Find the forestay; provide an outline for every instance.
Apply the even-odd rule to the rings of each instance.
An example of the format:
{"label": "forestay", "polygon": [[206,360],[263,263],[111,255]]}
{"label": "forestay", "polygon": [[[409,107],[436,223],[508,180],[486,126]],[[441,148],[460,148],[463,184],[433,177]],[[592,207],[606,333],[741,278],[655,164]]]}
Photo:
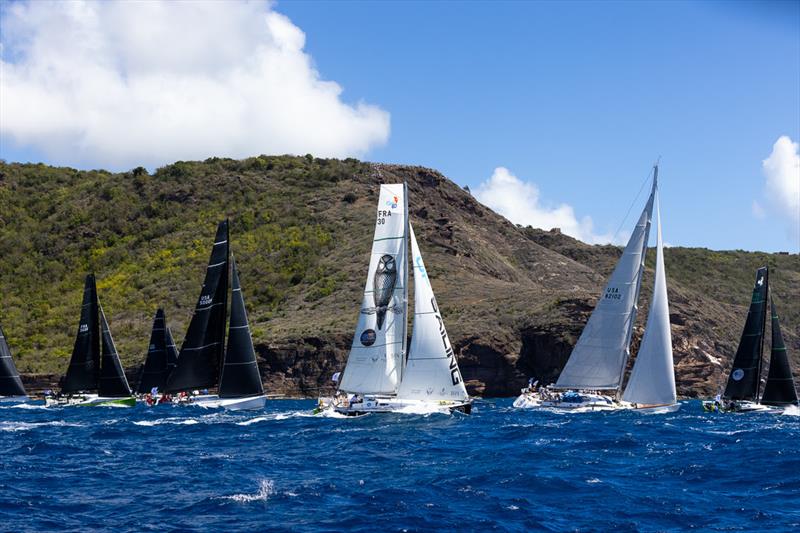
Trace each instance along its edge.
{"label": "forestay", "polygon": [[16,396],[26,396],[26,392],[23,385],[19,374],[12,358],[11,352],[3,331],[0,326],[0,397],[5,396],[11,397]]}
{"label": "forestay", "polygon": [[654,179],[652,192],[627,244],[596,306],[555,386],[561,389],[593,389],[598,390],[619,389],[629,350],[630,338],[634,321],[651,219],[656,180]]}
{"label": "forestay", "polygon": [[398,398],[428,400],[467,400],[468,397],[452,346],[448,337],[413,230],[409,224],[414,282],[414,318],[412,336],[408,359],[398,393]]}
{"label": "forestay", "polygon": [[623,400],[642,405],[671,405],[677,402],[676,394],[666,278],[665,273],[661,224],[659,203],[656,196],[655,205],[655,214],[657,229],[657,247],[654,289],[644,334],[635,363],[623,396]]}
{"label": "forestay", "polygon": [[393,395],[397,392],[404,360],[407,306],[407,201],[404,184],[381,185],[371,257],[357,326],[339,390],[356,393]]}

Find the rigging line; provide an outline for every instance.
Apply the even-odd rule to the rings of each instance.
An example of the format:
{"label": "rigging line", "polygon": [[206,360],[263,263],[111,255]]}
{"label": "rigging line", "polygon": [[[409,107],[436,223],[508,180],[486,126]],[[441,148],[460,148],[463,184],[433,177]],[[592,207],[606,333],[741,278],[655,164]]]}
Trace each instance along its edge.
{"label": "rigging line", "polygon": [[611,244],[613,244],[624,226],[631,211],[633,207],[636,203],[644,187],[648,182],[650,178],[653,173],[653,168],[651,168],[641,185],[639,190],[637,194],[631,203],[622,221],[612,237]]}

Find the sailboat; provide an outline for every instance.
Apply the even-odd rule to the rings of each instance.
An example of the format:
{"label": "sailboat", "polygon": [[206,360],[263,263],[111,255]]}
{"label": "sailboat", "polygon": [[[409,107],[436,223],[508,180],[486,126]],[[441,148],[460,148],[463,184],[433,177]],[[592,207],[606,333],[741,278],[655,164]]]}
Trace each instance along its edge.
{"label": "sailboat", "polygon": [[159,308],[156,313],[153,322],[148,352],[136,391],[137,394],[142,396],[149,404],[159,403],[158,392],[163,391],[169,374],[177,364],[178,355],[170,329],[167,325],[163,309]]}
{"label": "sailboat", "polygon": [[[555,385],[540,390],[524,389],[514,403],[516,408],[550,408],[586,411],[633,409],[651,412],[670,412],[678,409],[675,384],[660,214],[658,199],[658,165],[654,167],[651,193],[628,242],[598,302]],[[630,353],[630,342],[638,308],[637,304],[641,283],[653,210],[656,214],[657,232],[657,254],[653,295],[643,338],[632,372],[624,392],[622,387],[625,370]]]}
{"label": "sailboat", "polygon": [[10,349],[2,327],[0,327],[0,403],[25,402],[28,397],[16,367],[14,363]]}
{"label": "sailboat", "polygon": [[[263,408],[266,400],[254,350],[236,265],[231,259],[229,241],[229,225],[227,220],[219,223],[203,286],[174,370],[169,374],[165,388],[166,393],[179,393],[178,403],[189,403],[205,407],[221,407],[234,410]],[[228,320],[227,312],[229,272],[232,266],[231,309],[227,351],[224,346],[225,327]],[[209,389],[217,386],[219,394],[192,394],[196,390]]]}
{"label": "sailboat", "polygon": [[[413,230],[408,221],[407,189],[405,184],[381,185],[371,257],[359,318],[347,362],[335,398],[320,399],[320,406],[347,415],[387,412],[427,413],[460,411],[469,414],[471,410],[471,400],[466,391],[453,349],[448,337]],[[414,319],[410,350],[407,350],[408,296],[409,240],[414,278]]]}
{"label": "sailboat", "polygon": [[[712,401],[702,402],[705,411],[762,412],[782,412],[787,406],[798,405],[798,398],[784,342],[782,336],[777,312],[774,300],[769,290],[769,269],[765,266],[757,270],[750,306],[744,328],[724,393]],[[763,344],[765,335],[768,300],[771,312],[772,340],[769,371],[763,394],[760,395],[763,354]]]}
{"label": "sailboat", "polygon": [[130,407],[135,405],[135,400],[121,364],[106,318],[97,296],[95,276],[91,274],[86,276],[79,327],[69,366],[59,395],[45,397],[46,406],[97,406]]}

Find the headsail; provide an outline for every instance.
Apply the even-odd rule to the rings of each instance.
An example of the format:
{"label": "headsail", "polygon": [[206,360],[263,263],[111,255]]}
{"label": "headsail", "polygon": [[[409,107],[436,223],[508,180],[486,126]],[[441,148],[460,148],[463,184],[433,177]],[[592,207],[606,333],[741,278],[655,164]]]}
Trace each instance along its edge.
{"label": "headsail", "polygon": [[622,376],[629,352],[630,339],[635,319],[645,252],[647,247],[656,183],[655,176],[652,190],[646,205],[620,258],[598,302],[556,383],[555,388],[569,389],[617,390],[621,386]]}
{"label": "headsail", "polygon": [[772,321],[772,344],[769,371],[767,380],[761,400],[761,404],[774,405],[798,405],[798,397],[785,346],[780,329],[779,319],[773,299],[770,297]]}
{"label": "headsail", "polygon": [[149,393],[154,388],[161,390],[164,388],[168,372],[167,361],[166,328],[164,310],[159,308],[156,313],[153,322],[148,352],[140,380],[137,388],[137,392],[142,394]]}
{"label": "headsail", "polygon": [[760,383],[761,366],[763,342],[766,320],[768,285],[768,267],[763,267],[757,270],[756,281],[753,290],[750,307],[740,342],[734,360],[732,368],[723,397],[727,399],[738,400],[757,400]]}
{"label": "headsail", "polygon": [[5,396],[26,396],[26,392],[21,380],[20,376],[14,363],[11,352],[3,331],[0,326],[0,397]]}
{"label": "headsail", "polygon": [[359,318],[347,363],[340,386],[340,390],[357,393],[395,394],[400,383],[404,359],[407,310],[407,198],[404,184],[381,185],[371,257]]}
{"label": "headsail", "polygon": [[219,384],[219,398],[232,398],[262,395],[264,392],[252,340],[235,260],[232,259],[232,284],[231,307],[227,346]]}
{"label": "headsail", "polygon": [[166,369],[165,384],[169,377],[169,376],[177,365],[178,359],[178,351],[169,326],[165,324],[165,335],[166,361],[167,371]]}
{"label": "headsail", "polygon": [[663,248],[659,202],[656,195],[655,204],[655,213],[657,232],[657,251],[653,294],[644,334],[635,363],[622,399],[628,402],[644,405],[673,405],[677,399],[676,393],[667,289],[663,253]]}
{"label": "headsail", "polygon": [[97,391],[100,368],[100,339],[97,296],[95,278],[94,274],[88,274],[85,280],[79,328],[76,338],[69,366],[63,382],[62,393],[68,394],[83,391]]}
{"label": "headsail", "polygon": [[177,365],[168,378],[165,392],[175,392],[217,386],[223,350],[227,305],[229,255],[229,243],[228,220],[219,223],[204,281],[197,304],[182,345]]}
{"label": "headsail", "polygon": [[103,310],[100,307],[99,312],[100,320],[102,352],[101,371],[99,381],[99,395],[103,397],[122,397],[131,396],[131,390],[123,369]]}
{"label": "headsail", "polygon": [[414,319],[411,344],[408,359],[401,383],[397,394],[398,398],[429,400],[467,400],[468,397],[454,352],[441,317],[413,230],[410,226],[411,254],[414,276]]}

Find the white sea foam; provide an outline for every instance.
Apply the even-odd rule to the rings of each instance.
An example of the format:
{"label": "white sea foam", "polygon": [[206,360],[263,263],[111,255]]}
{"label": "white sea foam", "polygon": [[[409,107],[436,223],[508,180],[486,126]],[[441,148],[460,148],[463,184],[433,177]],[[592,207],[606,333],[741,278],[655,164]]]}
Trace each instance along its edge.
{"label": "white sea foam", "polygon": [[47,407],[43,404],[19,403],[14,403],[16,404],[4,405],[0,406],[0,409],[15,409],[36,410],[47,409]]}
{"label": "white sea foam", "polygon": [[263,479],[259,481],[259,489],[257,493],[253,494],[247,494],[245,493],[219,497],[220,499],[231,500],[240,503],[246,503],[256,501],[267,501],[269,497],[275,494],[274,482],[269,479]]}
{"label": "white sea foam", "polygon": [[800,416],[800,406],[794,405],[793,405],[784,409],[782,415],[793,416]]}
{"label": "white sea foam", "polygon": [[165,418],[163,419],[137,421],[133,422],[135,425],[148,427],[165,424],[182,425],[192,425],[200,423],[199,421],[193,418],[183,419],[185,418]]}
{"label": "white sea foam", "polygon": [[63,421],[37,422],[26,422],[4,421],[0,423],[0,431],[14,432],[19,431],[27,431],[41,427],[53,426],[68,427],[84,427],[84,424],[70,423]]}

